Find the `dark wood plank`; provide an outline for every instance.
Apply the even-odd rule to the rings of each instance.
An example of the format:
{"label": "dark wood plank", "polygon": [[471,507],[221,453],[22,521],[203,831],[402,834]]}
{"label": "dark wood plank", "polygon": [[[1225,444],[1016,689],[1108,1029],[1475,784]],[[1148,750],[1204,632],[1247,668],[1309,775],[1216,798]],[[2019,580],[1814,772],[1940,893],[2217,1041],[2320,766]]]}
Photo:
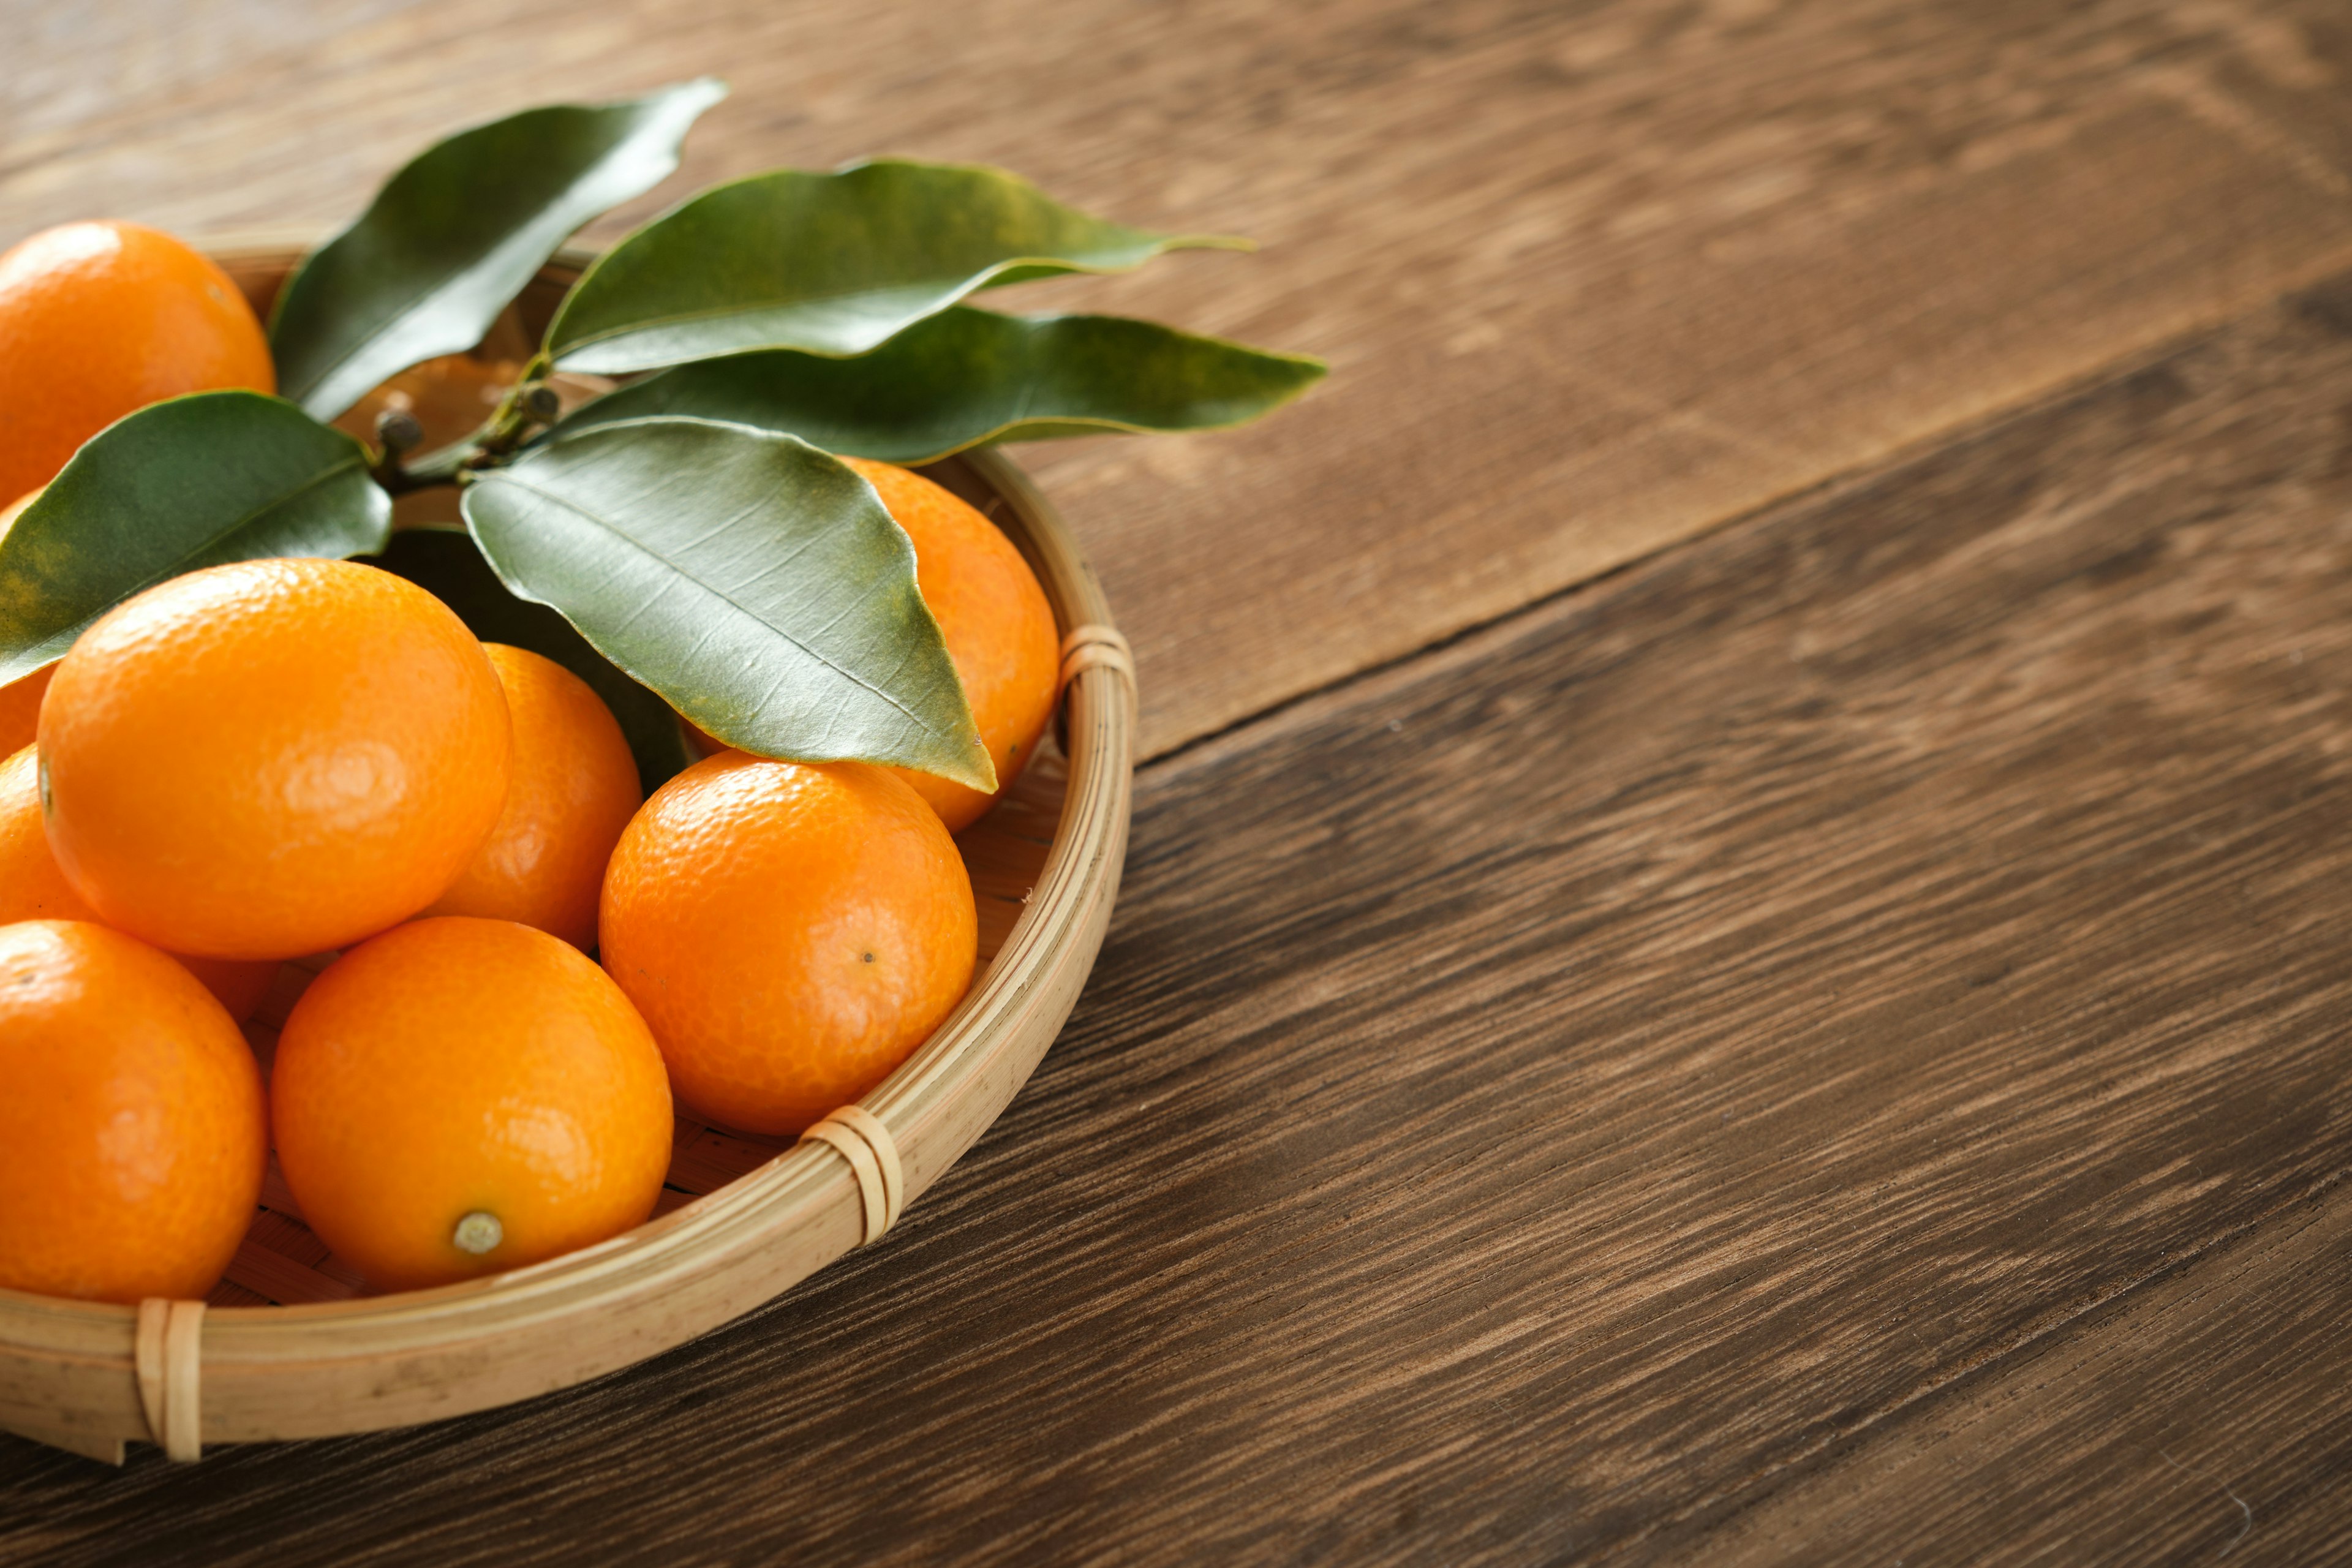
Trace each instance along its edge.
{"label": "dark wood plank", "polygon": [[2344,1331],[2347,1256],[2352,1256],[2352,1203],[2341,1190],[2274,1218],[2254,1236],[2129,1299],[2095,1330],[2004,1362],[1912,1415],[1703,1542],[1706,1561],[1723,1563],[1934,1563],[2088,1561],[2321,1563],[2352,1560],[2352,1514],[2343,1504],[2352,1464],[2352,1342]]}
{"label": "dark wood plank", "polygon": [[[0,1552],[54,1561],[568,1563],[587,1555],[682,1561],[1511,1562],[1705,1557],[1712,1531],[1990,1366],[2111,1321],[2118,1303],[2299,1204],[2352,1164],[2352,1100],[2341,1072],[2352,991],[2352,277],[2097,388],[1803,506],[1764,518],[1147,770],[1120,921],[1071,1031],[1006,1118],[887,1242],[742,1323],[599,1386],[418,1432],[214,1456],[192,1472],[142,1459],[120,1477],[22,1445],[0,1447]],[[2283,1422],[2279,1441],[2341,1419],[2341,1381],[2257,1400],[2217,1370],[2207,1426]],[[2113,1504],[2095,1484],[2052,1494],[2035,1530],[2081,1543]],[[2011,1519],[1959,1516],[1958,1556],[1993,1548]],[[2263,1502],[2282,1533],[2329,1497],[2309,1489]],[[2070,1426],[2084,1450],[2133,1436]],[[2164,1395],[2194,1400],[2193,1366]]]}
{"label": "dark wood plank", "polygon": [[1083,301],[1330,355],[1339,372],[1326,392],[1276,423],[1236,436],[1082,447],[1041,459],[1049,485],[1074,512],[1140,653],[1153,752],[1444,637],[2264,300],[2352,256],[2352,37],[2337,0],[2055,6],[2043,0],[1716,1],[1363,0],[1310,5],[984,0],[946,12],[915,0],[776,5],[759,0],[479,0],[462,5],[234,0],[200,6],[33,0],[12,12],[0,240],[66,217],[113,211],[192,230],[344,216],[380,176],[432,134],[547,97],[613,95],[707,69],[737,83],[694,144],[687,181],[888,152],[999,162],[1138,223],[1238,228],[1269,242],[1263,257],[1184,257],[1132,279],[1031,290],[1035,303]]}

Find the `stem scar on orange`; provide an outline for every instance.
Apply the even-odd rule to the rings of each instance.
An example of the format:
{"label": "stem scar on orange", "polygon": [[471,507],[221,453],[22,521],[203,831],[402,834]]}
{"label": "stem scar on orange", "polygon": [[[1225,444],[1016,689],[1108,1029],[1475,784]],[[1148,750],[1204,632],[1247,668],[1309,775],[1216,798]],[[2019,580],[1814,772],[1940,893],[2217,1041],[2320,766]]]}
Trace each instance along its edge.
{"label": "stem scar on orange", "polygon": [[198,391],[239,388],[275,393],[275,370],[263,328],[233,281],[214,262],[170,235],[132,222],[69,223],[34,235],[0,256],[0,363],[10,368],[0,380],[0,502],[11,500],[52,479],[81,444],[113,422],[153,402]]}
{"label": "stem scar on orange", "polygon": [[967,992],[976,963],[977,921],[971,879],[940,818],[889,770],[856,763],[801,765],[725,752],[697,763],[655,792],[624,834],[607,872],[601,915],[602,961],[651,1025],[680,1103],[723,1126],[765,1134],[795,1132],[877,1085],[931,1034]]}
{"label": "stem scar on orange", "polygon": [[513,730],[506,802],[497,823],[465,869],[426,912],[509,919],[550,932],[584,950],[595,943],[598,897],[611,850],[644,798],[635,759],[618,722],[592,688],[563,667],[534,652],[499,644],[483,646],[504,689]]}
{"label": "stem scar on orange", "polygon": [[308,1224],[336,1254],[381,1289],[420,1289],[536,1262],[604,1240],[646,1221],[656,1205],[669,1162],[674,1117],[661,1058],[644,1021],[617,986],[580,951],[544,932],[506,921],[440,916],[399,926],[352,949],[320,975],[295,1006],[278,1039],[272,1082],[272,1120],[281,1167]]}
{"label": "stem scar on orange", "polygon": [[107,928],[78,921],[31,921],[0,927],[0,1287],[86,1300],[133,1303],[146,1297],[202,1298],[225,1270],[255,1215],[268,1149],[264,1093],[249,1047],[214,997],[166,955]]}
{"label": "stem scar on orange", "polygon": [[350,562],[301,559],[246,562],[194,572],[136,595],[91,626],[61,662],[42,705],[38,741],[47,838],[68,879],[106,922],[174,952],[238,959],[284,959],[339,947],[389,927],[431,904],[460,874],[498,818],[506,792],[510,724],[498,677],[480,645],[455,615],[425,591],[390,574]]}
{"label": "stem scar on orange", "polygon": [[[0,924],[30,920],[66,920],[103,923],[73,889],[57,865],[45,835],[38,795],[36,749],[28,744],[0,764]],[[257,1009],[280,969],[277,961],[238,961],[173,955],[212,993],[235,1021],[241,1024]]]}
{"label": "stem scar on orange", "polygon": [[[915,547],[919,592],[937,620],[997,773],[1000,794],[1018,778],[1052,715],[1059,681],[1059,644],[1052,607],[1025,561],[1009,539],[975,508],[929,479],[887,463],[846,457],[842,460],[869,482]],[[929,773],[894,769],[932,806],[953,832],[983,816],[998,797]]]}

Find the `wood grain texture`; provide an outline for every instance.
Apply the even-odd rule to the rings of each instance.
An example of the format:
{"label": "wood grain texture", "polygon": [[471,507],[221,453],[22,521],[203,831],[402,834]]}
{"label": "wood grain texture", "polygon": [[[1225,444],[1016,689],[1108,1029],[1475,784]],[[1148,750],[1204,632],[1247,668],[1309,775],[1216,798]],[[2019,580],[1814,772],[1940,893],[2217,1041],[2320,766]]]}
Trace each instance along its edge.
{"label": "wood grain texture", "polygon": [[1929,1564],[1990,1562],[2181,1561],[2325,1564],[2352,1559],[2352,1517],[2342,1505],[2352,1446],[2340,1391],[2352,1374],[2352,1348],[2343,1329],[2352,1247],[2352,1203],[2339,1190],[2120,1304],[2112,1321],[2001,1366],[1784,1493],[1702,1546],[1709,1563]]}
{"label": "wood grain texture", "polygon": [[[2174,1366],[2163,1399],[2281,1426],[2193,1468],[2343,1427],[2344,1380],[2259,1389],[2260,1348],[2161,1305],[2231,1247],[2273,1249],[2280,1291],[2313,1289],[2307,1205],[2352,1167],[2345,935],[2352,906],[2352,278],[2050,407],[1701,543],[1148,769],[1119,921],[1074,1024],[1018,1103],[889,1239],[736,1326],[601,1385],[416,1432],[220,1455],[191,1472],[137,1459],[124,1475],[5,1445],[0,1554],[69,1565],[135,1561],[550,1563],[580,1560],[1375,1562],[1690,1561],[1809,1486],[1832,1486],[2034,1357],[2095,1369],[2046,1407],[2081,1483],[2037,1494],[2036,1538],[2168,1557],[2214,1540],[2207,1511],[2127,1512],[2099,1479],[2141,1460],[2145,1430],[2100,1423],[2096,1370],[2150,1342],[2214,1345],[2210,1375]],[[2263,1494],[2265,1540],[2322,1542],[2340,1512],[2318,1483]],[[2017,1525],[1926,1489],[1983,1551]],[[2256,1318],[2316,1342],[2326,1301]]]}
{"label": "wood grain texture", "polygon": [[1006,163],[1079,203],[1149,226],[1244,230],[1269,243],[1262,257],[1182,257],[1136,278],[1024,289],[1037,305],[1078,301],[1330,356],[1338,374],[1305,405],[1243,434],[1076,447],[1045,458],[1043,477],[1076,521],[1140,655],[1152,754],[1387,659],[2273,297],[2352,256],[2352,30],[2337,0],[1944,0],[1358,1],[1292,5],[975,0],[946,13],[917,0],[665,4],[665,0],[219,0],[102,5],[22,0],[12,9],[0,240],[66,217],[114,212],[193,231],[347,216],[375,181],[434,134],[554,95],[605,97],[714,69],[737,88],[694,140],[677,190],[781,163],[817,167],[878,151]]}

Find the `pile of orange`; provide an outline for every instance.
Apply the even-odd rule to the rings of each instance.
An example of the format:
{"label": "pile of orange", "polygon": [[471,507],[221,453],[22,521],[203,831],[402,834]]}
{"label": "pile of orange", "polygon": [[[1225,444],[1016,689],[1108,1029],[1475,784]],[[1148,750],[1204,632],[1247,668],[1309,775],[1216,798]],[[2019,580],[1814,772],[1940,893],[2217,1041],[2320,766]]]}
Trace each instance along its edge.
{"label": "pile of orange", "polygon": [[[534,1262],[614,1236],[649,1216],[669,1166],[673,1103],[724,1128],[790,1134],[871,1089],[938,1026],[971,984],[978,942],[971,885],[952,837],[993,798],[932,777],[859,763],[797,764],[719,750],[643,800],[633,754],[611,712],[580,677],[531,651],[481,643],[442,602],[406,580],[356,562],[269,559],[211,567],[151,587],[91,625],[59,663],[1,690],[0,949],[0,1287],[102,1300],[200,1297],[223,1275],[250,1224],[272,1150],[307,1224],[378,1289],[421,1288]],[[215,386],[272,387],[267,344],[249,308],[216,268],[167,236],[120,224],[68,226],[0,256],[0,501],[37,490],[100,428],[156,398]],[[1002,781],[1012,783],[1041,736],[1056,694],[1052,612],[1017,551],[978,512],[917,474],[856,463],[916,543],[919,588],[940,621]],[[265,1068],[239,1026],[274,985],[288,994],[310,975]]]}

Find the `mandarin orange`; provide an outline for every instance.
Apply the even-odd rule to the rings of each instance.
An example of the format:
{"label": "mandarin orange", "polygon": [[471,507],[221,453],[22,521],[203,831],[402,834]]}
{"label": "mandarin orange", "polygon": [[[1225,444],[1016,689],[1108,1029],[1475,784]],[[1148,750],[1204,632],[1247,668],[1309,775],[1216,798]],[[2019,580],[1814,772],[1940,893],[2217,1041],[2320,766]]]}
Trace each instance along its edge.
{"label": "mandarin orange", "polygon": [[[1010,787],[1032,755],[1055,707],[1059,676],[1059,644],[1051,605],[1016,546],[975,508],[929,479],[887,463],[850,457],[843,460],[870,483],[915,547],[919,591],[938,622],[1003,790]],[[998,796],[913,770],[895,770],[934,808],[952,832],[983,816]]]}
{"label": "mandarin orange", "polygon": [[615,1236],[649,1217],[667,1170],[673,1125],[669,1091],[655,1041],[626,996],[592,961],[556,937],[510,921],[438,916],[399,926],[352,949],[320,975],[296,1005],[278,1038],[272,1083],[272,1121],[282,1170],[309,1225],[335,1253],[383,1289],[418,1289],[539,1261]]}
{"label": "mandarin orange", "polygon": [[52,479],[81,444],[114,421],[155,401],[199,391],[236,387],[274,393],[276,374],[264,331],[245,298],[217,265],[171,236],[132,222],[70,223],[36,234],[0,256],[0,500],[12,500]]}
{"label": "mandarin orange", "polygon": [[0,750],[10,755],[32,743],[37,736],[39,708],[58,666],[52,663],[0,688]]}
{"label": "mandarin orange", "polygon": [[505,796],[510,723],[497,674],[472,633],[431,594],[393,574],[347,561],[251,561],[205,569],[163,583],[117,607],[85,631],[60,664],[42,708],[39,742],[48,840],[68,879],[108,923],[174,952],[242,959],[287,958],[339,947],[416,914],[455,881],[495,824]]}
{"label": "mandarin orange", "polygon": [[[10,754],[32,742],[35,736],[39,704],[56,668],[52,663],[0,688],[0,754]],[[17,517],[37,499],[43,489],[35,489],[0,509],[0,539],[4,537]]]}
{"label": "mandarin orange", "polygon": [[513,730],[506,801],[499,818],[466,868],[426,912],[508,919],[547,931],[586,950],[595,942],[598,900],[606,863],[614,845],[644,797],[635,759],[616,719],[587,683],[551,659],[521,648],[487,643],[486,650],[504,689]]}
{"label": "mandarin orange", "polygon": [[251,1050],[218,1003],[173,960],[136,940],[87,922],[36,920],[0,927],[0,1286],[49,1295],[127,1303],[152,1296],[200,1299],[222,1275],[254,1217],[268,1150],[263,1087]]}
{"label": "mandarin orange", "polygon": [[764,1134],[795,1132],[875,1086],[928,1037],[968,990],[976,961],[977,928],[972,886],[954,844],[936,813],[888,770],[857,763],[800,765],[724,752],[692,766],[655,792],[621,837],[605,879],[600,927],[604,963],[640,1008],[661,1047],[679,1102],[720,1125]]}
{"label": "mandarin orange", "polygon": [[[39,802],[36,750],[27,744],[0,764],[0,924],[30,920],[66,920],[103,923],[66,879],[47,845]],[[276,961],[242,961],[173,955],[211,993],[239,1025],[253,1016],[281,968]]]}

